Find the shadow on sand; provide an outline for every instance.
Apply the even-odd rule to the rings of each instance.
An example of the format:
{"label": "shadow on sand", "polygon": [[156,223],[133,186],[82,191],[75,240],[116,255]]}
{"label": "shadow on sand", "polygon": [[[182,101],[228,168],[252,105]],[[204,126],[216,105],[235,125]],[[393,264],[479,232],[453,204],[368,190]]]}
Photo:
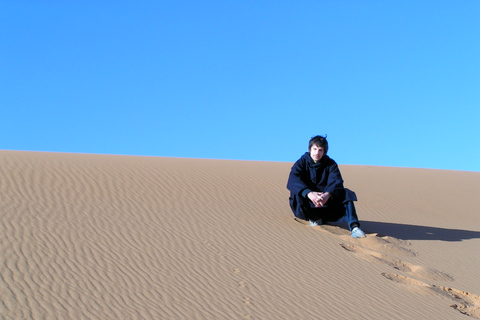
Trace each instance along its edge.
{"label": "shadow on sand", "polygon": [[391,236],[398,239],[409,240],[431,240],[454,241],[460,241],[470,239],[480,238],[480,231],[475,231],[454,229],[450,229],[434,227],[403,224],[382,222],[368,221],[361,221],[361,226],[364,231],[371,233],[378,233],[381,235]]}

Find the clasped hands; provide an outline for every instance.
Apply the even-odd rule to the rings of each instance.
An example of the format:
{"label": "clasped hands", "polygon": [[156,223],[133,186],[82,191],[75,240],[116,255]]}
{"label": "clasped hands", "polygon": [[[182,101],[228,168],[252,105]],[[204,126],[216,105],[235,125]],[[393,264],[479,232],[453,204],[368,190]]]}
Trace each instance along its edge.
{"label": "clasped hands", "polygon": [[326,192],[327,193],[319,192],[309,192],[307,195],[308,198],[314,203],[315,207],[323,207],[330,197],[330,193]]}

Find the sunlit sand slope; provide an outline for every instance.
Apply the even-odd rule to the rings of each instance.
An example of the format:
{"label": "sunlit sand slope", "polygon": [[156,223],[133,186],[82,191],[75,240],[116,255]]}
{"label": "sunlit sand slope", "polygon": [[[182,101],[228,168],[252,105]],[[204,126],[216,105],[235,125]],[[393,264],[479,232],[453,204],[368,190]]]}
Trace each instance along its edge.
{"label": "sunlit sand slope", "polygon": [[352,239],[345,227],[332,225],[312,227],[294,219],[288,204],[288,193],[285,187],[291,163],[260,162],[8,151],[0,151],[0,317],[4,319],[453,319],[480,318],[480,278],[478,274],[480,239],[480,173],[470,172],[360,166],[340,166],[347,186],[358,194],[357,210],[368,238]]}

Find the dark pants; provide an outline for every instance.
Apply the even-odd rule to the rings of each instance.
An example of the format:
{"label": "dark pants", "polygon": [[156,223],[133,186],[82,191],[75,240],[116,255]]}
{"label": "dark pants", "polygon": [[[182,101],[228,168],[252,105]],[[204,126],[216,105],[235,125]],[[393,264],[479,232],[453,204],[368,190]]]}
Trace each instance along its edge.
{"label": "dark pants", "polygon": [[344,201],[343,203],[332,205],[327,205],[323,207],[317,208],[310,201],[306,200],[299,202],[295,201],[291,198],[290,204],[293,212],[295,215],[297,217],[304,220],[315,220],[322,219],[322,222],[336,222],[344,217],[347,223],[350,230],[352,229],[352,225],[360,225],[355,208],[353,201]]}

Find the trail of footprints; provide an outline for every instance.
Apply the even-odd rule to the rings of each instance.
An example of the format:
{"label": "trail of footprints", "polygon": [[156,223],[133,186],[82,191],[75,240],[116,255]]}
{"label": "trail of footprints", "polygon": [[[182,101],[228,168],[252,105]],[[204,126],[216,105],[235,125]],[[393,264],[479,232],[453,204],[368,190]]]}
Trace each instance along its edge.
{"label": "trail of footprints", "polygon": [[360,257],[368,261],[372,261],[382,263],[387,265],[395,269],[424,279],[437,281],[441,280],[446,281],[454,281],[453,277],[440,271],[421,266],[415,265],[372,250],[342,243],[341,246],[348,251],[355,253]]}
{"label": "trail of footprints", "polygon": [[[249,288],[248,282],[242,280],[242,271],[236,267],[232,267],[231,270],[232,274],[236,280],[235,280],[239,289],[244,291],[242,297],[242,304],[247,307],[251,307],[253,300],[247,295]],[[231,262],[226,255],[219,250],[210,240],[206,240],[202,242],[223,261],[229,263]],[[242,316],[243,319],[252,319],[252,316],[245,312]]]}
{"label": "trail of footprints", "polygon": [[[356,243],[372,247],[371,249],[357,245],[341,243],[341,247],[348,251],[365,260],[383,264],[397,270],[405,273],[414,277],[403,276],[395,273],[382,272],[382,276],[397,283],[409,286],[413,286],[416,291],[428,294],[433,294],[447,298],[454,302],[451,307],[460,312],[473,318],[480,319],[480,296],[447,287],[439,286],[421,281],[415,278],[419,278],[429,281],[454,281],[453,277],[447,274],[437,270],[422,266],[415,265],[374,250],[391,245],[388,251],[397,254],[400,252],[414,252],[409,250],[406,251],[401,249],[403,245],[401,240],[376,234],[368,234],[367,238],[375,236],[374,241],[370,238],[368,242],[362,242],[363,238],[354,240]],[[393,247],[399,247],[394,251],[390,250]],[[413,256],[410,254],[403,254],[403,256]]]}
{"label": "trail of footprints", "polygon": [[[378,263],[384,264],[394,269],[428,281],[454,281],[453,277],[447,274],[437,270],[412,264],[382,253],[386,251],[397,256],[411,257],[416,256],[415,252],[407,248],[410,244],[405,241],[391,237],[381,235],[374,233],[368,233],[366,239],[355,239],[351,238],[348,231],[336,225],[324,225],[312,227],[314,228],[338,236],[342,239],[355,242],[357,245],[341,243],[342,248],[365,260]],[[459,290],[427,283],[411,277],[403,276],[398,274],[385,272],[381,275],[390,280],[414,289],[418,292],[422,292],[428,294],[433,294],[450,299],[454,302],[451,307],[461,313],[469,316],[473,318],[480,319],[480,296]],[[304,220],[294,219],[304,225],[308,224]]]}
{"label": "trail of footprints", "polygon": [[[454,281],[453,277],[440,271],[426,267],[412,264],[401,260],[380,252],[385,250],[393,254],[408,257],[412,257],[417,254],[406,247],[410,244],[398,239],[386,236],[381,236],[377,234],[367,234],[368,242],[363,239],[355,239],[354,241],[363,246],[343,243],[340,244],[342,248],[365,260],[383,264],[394,269],[405,273],[414,277],[403,276],[395,273],[382,272],[382,276],[397,283],[413,287],[418,291],[447,298],[453,301],[451,307],[461,313],[476,319],[480,319],[480,296],[459,290],[427,283],[412,277],[420,278],[429,281]],[[236,276],[238,288],[245,291],[242,303],[249,308],[253,302],[248,296],[248,283],[241,279],[241,272],[240,268],[232,267],[232,274]],[[315,228],[332,233],[344,239],[350,239],[345,230],[336,226],[323,225]],[[203,242],[210,250],[214,251],[219,258],[227,262],[229,261],[228,257],[224,254],[211,242],[207,240]],[[247,313],[243,313],[243,319],[251,319],[251,315]]]}
{"label": "trail of footprints", "polygon": [[383,272],[382,275],[388,279],[403,284],[417,286],[425,290],[425,292],[439,295],[450,299],[456,302],[450,306],[463,314],[479,319],[480,319],[480,296],[475,295],[470,293],[450,288],[427,283],[411,278],[395,274]]}

